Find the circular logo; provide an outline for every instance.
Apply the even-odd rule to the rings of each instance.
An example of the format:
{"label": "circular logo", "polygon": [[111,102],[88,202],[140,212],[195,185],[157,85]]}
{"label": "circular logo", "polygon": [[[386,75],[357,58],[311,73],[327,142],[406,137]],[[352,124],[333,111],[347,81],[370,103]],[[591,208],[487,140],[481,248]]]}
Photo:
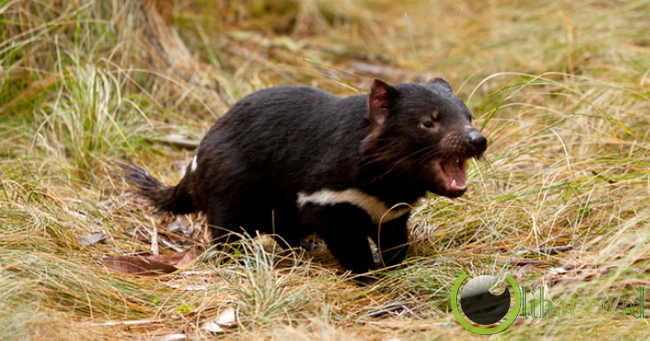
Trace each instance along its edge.
{"label": "circular logo", "polygon": [[494,334],[501,332],[507,328],[514,322],[520,311],[520,302],[521,296],[519,287],[517,282],[510,274],[506,275],[506,279],[513,291],[514,298],[514,302],[512,306],[510,300],[510,292],[507,287],[501,295],[494,295],[489,292],[489,288],[496,279],[496,276],[479,276],[468,281],[460,293],[460,307],[469,321],[461,314],[459,308],[458,295],[461,287],[467,278],[467,275],[463,274],[457,279],[451,292],[450,301],[452,311],[457,321],[465,328],[474,333],[485,335]]}

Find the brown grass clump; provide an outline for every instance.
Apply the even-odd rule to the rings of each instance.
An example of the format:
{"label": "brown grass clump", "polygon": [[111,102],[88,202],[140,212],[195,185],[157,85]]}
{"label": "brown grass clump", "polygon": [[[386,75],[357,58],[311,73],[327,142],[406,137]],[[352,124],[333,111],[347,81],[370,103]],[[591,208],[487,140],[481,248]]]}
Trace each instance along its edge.
{"label": "brown grass clump", "polygon": [[[642,1],[409,1],[399,5],[388,1],[271,1],[267,0],[227,1],[80,0],[76,1],[0,1],[0,288],[0,339],[209,339],[423,339],[476,338],[455,322],[448,308],[448,291],[461,272],[469,275],[513,273],[528,288],[544,287],[550,301],[576,303],[572,314],[541,319],[522,318],[497,338],[632,339],[647,337],[647,321],[620,312],[633,308],[641,287],[648,288],[650,281],[650,23],[650,4]],[[419,204],[412,218],[412,253],[403,266],[383,271],[380,281],[363,288],[352,283],[325,251],[291,251],[258,238],[247,238],[230,252],[216,251],[207,241],[203,216],[156,217],[142,199],[130,193],[120,174],[119,161],[142,164],[168,184],[176,181],[193,152],[172,142],[199,139],[231,103],[256,89],[285,84],[308,84],[342,95],[364,92],[373,76],[394,82],[423,80],[444,75],[474,112],[476,124],[490,140],[485,159],[471,164],[469,193],[457,200],[431,196]],[[151,277],[117,272],[106,266],[103,256],[168,255],[190,249],[196,252],[194,260],[175,264],[177,271]],[[589,301],[612,309],[588,312]],[[210,322],[222,330],[211,332],[205,326]],[[87,242],[89,232],[102,241]],[[222,323],[232,310],[235,319]]]}

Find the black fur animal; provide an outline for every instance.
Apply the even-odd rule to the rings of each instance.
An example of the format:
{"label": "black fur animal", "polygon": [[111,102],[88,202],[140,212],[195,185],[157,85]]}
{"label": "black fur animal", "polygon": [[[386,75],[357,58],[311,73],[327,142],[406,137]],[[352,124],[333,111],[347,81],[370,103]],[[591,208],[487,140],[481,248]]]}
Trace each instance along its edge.
{"label": "black fur animal", "polygon": [[407,83],[391,86],[379,80],[374,81],[370,94],[340,98],[313,87],[290,86],[265,89],[246,96],[232,107],[207,133],[180,183],[175,186],[166,186],[138,167],[130,166],[126,175],[157,208],[177,215],[201,210],[206,214],[216,240],[231,230],[274,232],[293,245],[299,245],[301,239],[314,232],[322,237],[330,250],[346,268],[359,274],[375,267],[367,237],[374,239],[386,266],[403,261],[407,247],[408,235],[407,229],[408,209],[405,205],[388,210],[398,203],[412,203],[429,191],[448,197],[458,197],[466,191],[465,163],[468,158],[481,156],[486,148],[486,140],[471,124],[471,113],[443,79],[438,78],[428,83]]}

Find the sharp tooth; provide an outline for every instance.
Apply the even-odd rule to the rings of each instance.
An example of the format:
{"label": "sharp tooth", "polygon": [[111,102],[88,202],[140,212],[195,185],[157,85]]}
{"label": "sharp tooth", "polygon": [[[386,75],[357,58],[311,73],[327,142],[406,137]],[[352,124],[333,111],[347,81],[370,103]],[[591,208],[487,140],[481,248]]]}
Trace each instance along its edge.
{"label": "sharp tooth", "polygon": [[453,188],[457,188],[456,180],[454,179],[452,179],[451,187]]}

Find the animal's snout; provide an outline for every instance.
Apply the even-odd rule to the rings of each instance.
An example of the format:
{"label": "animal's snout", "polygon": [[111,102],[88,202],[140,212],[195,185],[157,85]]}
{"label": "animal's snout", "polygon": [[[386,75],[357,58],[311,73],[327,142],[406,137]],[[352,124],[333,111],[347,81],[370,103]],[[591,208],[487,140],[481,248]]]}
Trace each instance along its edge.
{"label": "animal's snout", "polygon": [[474,150],[475,154],[480,156],[486,149],[487,147],[487,140],[478,130],[474,129],[473,129],[468,133],[467,138],[469,144]]}

